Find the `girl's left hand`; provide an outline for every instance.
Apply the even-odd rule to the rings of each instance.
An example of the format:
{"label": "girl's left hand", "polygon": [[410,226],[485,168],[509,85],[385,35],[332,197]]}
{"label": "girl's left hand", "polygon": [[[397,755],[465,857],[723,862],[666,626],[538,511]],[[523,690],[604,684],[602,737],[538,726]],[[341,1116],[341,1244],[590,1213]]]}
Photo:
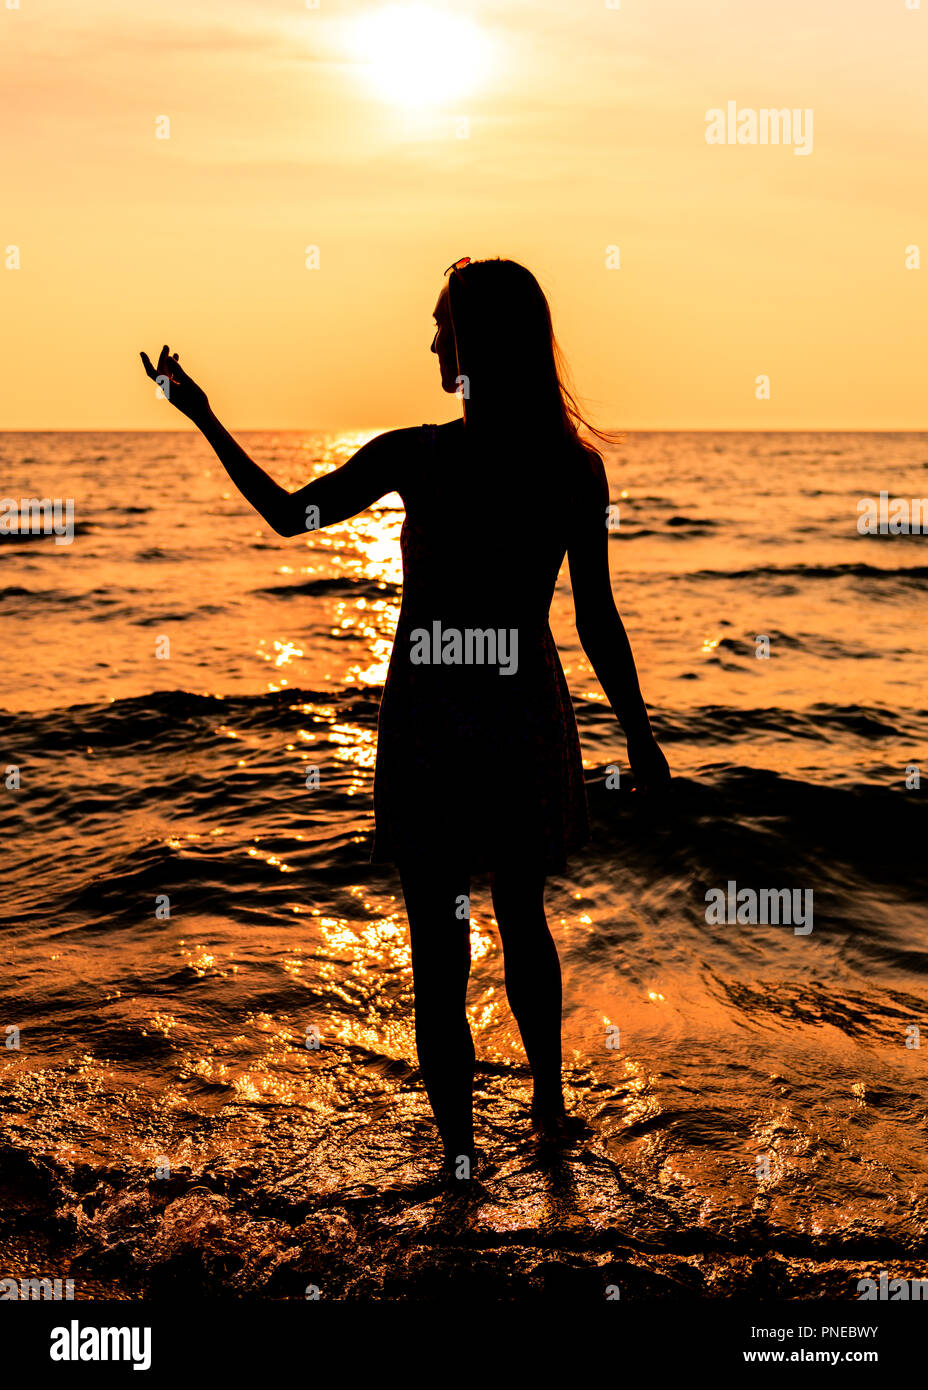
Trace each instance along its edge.
{"label": "girl's left hand", "polygon": [[671,775],[667,761],[655,738],[649,733],[646,737],[635,736],[627,739],[627,746],[629,761],[635,781],[635,791],[648,795],[653,795],[666,791],[671,781]]}

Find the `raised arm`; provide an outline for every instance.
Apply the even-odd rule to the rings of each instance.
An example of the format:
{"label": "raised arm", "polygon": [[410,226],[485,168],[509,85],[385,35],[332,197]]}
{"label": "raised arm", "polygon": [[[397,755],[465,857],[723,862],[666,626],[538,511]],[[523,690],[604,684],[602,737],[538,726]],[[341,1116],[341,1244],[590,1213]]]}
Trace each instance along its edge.
{"label": "raised arm", "polygon": [[592,455],[580,465],[585,471],[576,504],[568,547],[568,559],[579,639],[611,706],[626,735],[630,763],[639,790],[657,790],[669,781],[669,768],[655,739],[640,687],[633,653],[613,596],[609,569],[607,520],[609,497],[603,461]]}
{"label": "raised arm", "polygon": [[397,489],[400,475],[420,437],[416,428],[387,431],[366,443],[342,465],[285,497],[279,534],[293,536],[341,521],[364,510],[386,494]]}
{"label": "raised arm", "polygon": [[199,428],[236,486],[278,535],[290,537],[339,522],[360,512],[396,488],[398,473],[418,433],[414,430],[389,431],[373,439],[354,454],[345,464],[292,493],[273,480],[241,447],[213,413],[205,393],[180,366],[177,356],[164,346],[156,369],[144,352],[141,356],[147,375],[158,383],[167,399]]}

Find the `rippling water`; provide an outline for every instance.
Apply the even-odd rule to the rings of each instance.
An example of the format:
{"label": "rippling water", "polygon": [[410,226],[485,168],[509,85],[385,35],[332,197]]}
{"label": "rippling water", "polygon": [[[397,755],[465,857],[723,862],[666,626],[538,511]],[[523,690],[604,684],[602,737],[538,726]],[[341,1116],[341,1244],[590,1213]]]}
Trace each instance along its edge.
{"label": "rippling water", "polygon": [[[669,807],[643,816],[625,788],[606,789],[605,768],[624,764],[624,743],[576,639],[565,565],[551,619],[578,713],[595,839],[549,887],[548,905],[565,972],[565,1055],[570,1098],[590,1120],[594,1137],[554,1162],[538,1152],[527,1127],[528,1072],[502,987],[501,957],[484,883],[475,884],[470,1012],[478,1053],[477,1138],[494,1166],[468,1200],[437,1191],[432,1121],[414,1067],[409,950],[397,877],[369,863],[377,706],[400,602],[399,498],[309,539],[278,540],[240,498],[194,434],[2,434],[3,495],[74,497],[77,534],[69,547],[41,537],[3,539],[0,602],[4,630],[0,764],[19,766],[22,786],[0,796],[4,881],[0,1272],[72,1273],[78,1297],[169,1289],[301,1297],[310,1282],[330,1297],[520,1296],[551,1287],[594,1296],[617,1283],[625,1296],[753,1292],[852,1298],[863,1276],[924,1276],[928,1193],[926,1052],[911,1045],[926,1017],[926,793],[904,785],[907,764],[926,764],[925,538],[857,534],[859,497],[928,495],[928,437],[911,435],[636,434],[605,460],[622,519],[610,545],[614,590],[635,647],[647,700],[678,782]],[[813,889],[814,931],[705,922],[705,892],[726,884]],[[264,433],[240,436],[263,466],[293,488],[346,457],[368,436]],[[756,637],[770,637],[770,659],[756,658]],[[473,517],[474,563],[480,562],[480,517]],[[321,768],[319,788],[304,787],[309,765]]]}

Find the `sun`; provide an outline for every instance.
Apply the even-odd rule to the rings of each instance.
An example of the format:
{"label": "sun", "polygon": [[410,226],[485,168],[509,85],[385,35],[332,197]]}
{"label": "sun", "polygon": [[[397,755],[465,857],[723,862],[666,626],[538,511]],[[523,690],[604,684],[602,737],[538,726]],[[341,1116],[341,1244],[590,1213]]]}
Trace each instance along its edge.
{"label": "sun", "polygon": [[491,49],[485,33],[472,21],[422,4],[389,5],[356,19],[352,25],[352,46],[366,78],[377,93],[393,103],[408,106],[427,106],[460,99],[472,93],[485,82],[491,68]]}

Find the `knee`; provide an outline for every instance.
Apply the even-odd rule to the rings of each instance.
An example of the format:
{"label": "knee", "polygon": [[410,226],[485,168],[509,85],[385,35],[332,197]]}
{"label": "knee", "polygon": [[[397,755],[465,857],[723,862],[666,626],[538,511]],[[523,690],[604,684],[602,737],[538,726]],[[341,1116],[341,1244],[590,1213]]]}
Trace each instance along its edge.
{"label": "knee", "polygon": [[496,917],[501,929],[510,922],[515,924],[529,920],[544,919],[544,896],[545,878],[543,874],[522,869],[495,870],[491,875],[491,893]]}
{"label": "knee", "polygon": [[522,942],[537,941],[540,935],[547,933],[547,922],[542,898],[495,887],[493,894],[494,912],[504,949],[509,945],[516,947]]}

